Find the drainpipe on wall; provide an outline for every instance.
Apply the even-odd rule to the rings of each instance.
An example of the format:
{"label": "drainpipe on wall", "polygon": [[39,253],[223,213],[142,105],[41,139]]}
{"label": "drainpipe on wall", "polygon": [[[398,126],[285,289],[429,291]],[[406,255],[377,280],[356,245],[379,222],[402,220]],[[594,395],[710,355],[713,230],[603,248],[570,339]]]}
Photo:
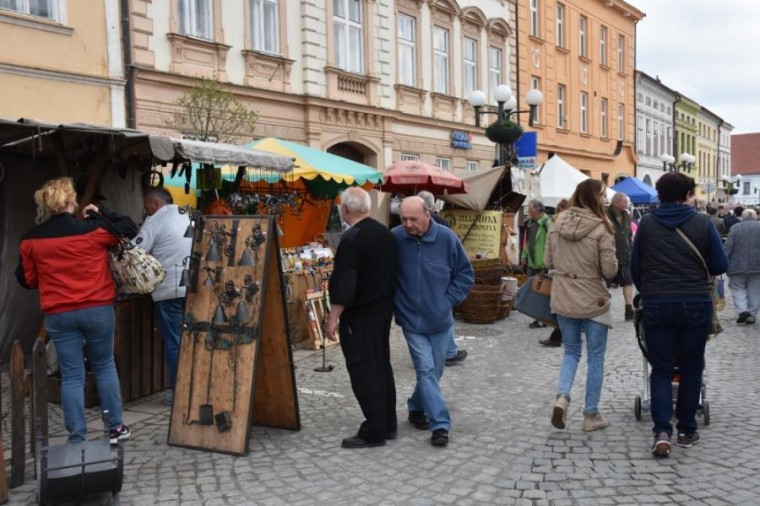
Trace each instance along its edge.
{"label": "drainpipe on wall", "polygon": [[637,94],[637,77],[636,73],[637,65],[637,28],[639,20],[638,19],[634,21],[634,70],[633,79],[634,83],[633,88],[633,102],[634,106],[633,108],[634,114],[633,137],[634,167],[634,177],[641,179],[638,169],[638,161],[635,160],[638,156],[637,133],[638,132],[637,127],[638,116],[637,111],[638,107]]}
{"label": "drainpipe on wall", "polygon": [[717,146],[716,164],[715,185],[715,195],[717,201],[717,193],[718,187],[720,183],[720,159],[721,151],[720,153],[721,141],[721,130],[724,123],[726,122],[721,118],[718,125]]}
{"label": "drainpipe on wall", "polygon": [[516,84],[516,95],[518,102],[518,106],[517,108],[519,111],[520,105],[519,103],[522,98],[520,91],[520,51],[519,28],[519,17],[518,13],[519,7],[519,0],[514,0],[513,2],[515,9],[514,8],[515,22],[515,54],[516,58],[515,59],[517,68],[515,72],[517,77]]}
{"label": "drainpipe on wall", "polygon": [[134,82],[131,46],[131,37],[129,11],[129,0],[120,0],[122,41],[122,45],[124,68],[124,77],[126,81],[125,92],[126,126],[133,129],[136,128],[136,115]]}

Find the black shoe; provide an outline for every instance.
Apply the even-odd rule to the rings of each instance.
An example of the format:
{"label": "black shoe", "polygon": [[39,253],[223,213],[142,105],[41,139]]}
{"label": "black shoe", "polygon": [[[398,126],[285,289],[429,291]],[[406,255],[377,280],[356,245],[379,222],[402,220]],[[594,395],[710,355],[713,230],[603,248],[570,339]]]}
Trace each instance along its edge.
{"label": "black shoe", "polygon": [[121,441],[125,440],[129,438],[131,434],[131,432],[127,426],[122,423],[119,428],[110,430],[109,437],[111,445],[117,445]]}
{"label": "black shoe", "polygon": [[451,366],[456,365],[462,363],[466,359],[468,354],[466,350],[458,350],[455,356],[451,358],[445,358],[445,366]]}
{"label": "black shoe", "polygon": [[624,317],[626,321],[632,321],[634,318],[634,311],[632,305],[626,303],[625,308],[625,312]]}
{"label": "black shoe", "polygon": [[430,423],[424,412],[420,411],[410,411],[408,418],[409,422],[413,424],[416,429],[424,430],[428,430],[430,427]]}
{"label": "black shoe", "polygon": [[747,324],[752,324],[756,323],[756,319],[754,316],[750,315],[751,316],[748,316],[745,322]]}
{"label": "black shoe", "polygon": [[739,314],[739,315],[736,321],[736,323],[746,323],[748,318],[752,316],[751,315],[748,311],[744,311]]}
{"label": "black shoe", "polygon": [[528,327],[532,329],[541,328],[545,328],[547,325],[544,323],[534,320],[534,321],[530,323]]}
{"label": "black shoe", "polygon": [[449,437],[447,429],[437,429],[433,431],[431,438],[431,444],[434,446],[442,447],[447,445],[449,441]]}
{"label": "black shoe", "polygon": [[539,343],[544,346],[551,347],[561,347],[562,345],[562,341],[559,341],[551,339],[552,338],[548,338],[543,340],[539,340]]}
{"label": "black shoe", "polygon": [[354,449],[359,448],[364,448],[384,446],[386,444],[385,440],[375,441],[368,441],[358,436],[354,436],[349,438],[343,439],[341,445],[344,448]]}

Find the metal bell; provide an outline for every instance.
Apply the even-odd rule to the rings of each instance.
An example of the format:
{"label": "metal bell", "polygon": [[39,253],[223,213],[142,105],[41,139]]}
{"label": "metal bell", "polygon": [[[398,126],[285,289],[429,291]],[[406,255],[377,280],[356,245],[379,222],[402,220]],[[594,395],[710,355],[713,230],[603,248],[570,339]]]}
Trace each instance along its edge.
{"label": "metal bell", "polygon": [[238,264],[240,266],[254,266],[255,264],[254,260],[250,252],[250,249],[246,247],[242,255]]}
{"label": "metal bell", "polygon": [[243,301],[240,301],[237,306],[235,314],[235,319],[238,324],[242,324],[248,322],[251,318],[251,316],[247,306]]}
{"label": "metal bell", "polygon": [[207,262],[211,261],[215,262],[217,261],[221,261],[221,257],[214,237],[211,237],[209,241],[209,248],[206,257]]}
{"label": "metal bell", "polygon": [[224,309],[221,303],[219,303],[216,309],[212,320],[212,324],[216,325],[220,325],[226,323],[228,319],[224,311]]}
{"label": "metal bell", "polygon": [[183,269],[181,273],[181,277],[179,283],[179,287],[186,287],[190,286],[191,282],[189,269],[185,268],[186,269]]}
{"label": "metal bell", "polygon": [[216,283],[215,282],[211,274],[211,271],[207,270],[207,276],[205,280],[204,281],[204,286],[212,286]]}
{"label": "metal bell", "polygon": [[194,224],[192,220],[191,220],[184,234],[185,239],[186,238],[193,238],[194,236]]}

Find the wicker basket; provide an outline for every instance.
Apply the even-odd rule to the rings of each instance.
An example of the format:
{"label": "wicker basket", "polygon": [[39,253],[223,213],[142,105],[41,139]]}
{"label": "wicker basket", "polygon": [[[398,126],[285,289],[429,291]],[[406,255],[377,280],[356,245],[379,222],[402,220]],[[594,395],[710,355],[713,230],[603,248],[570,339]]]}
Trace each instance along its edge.
{"label": "wicker basket", "polygon": [[501,301],[499,305],[499,310],[497,314],[497,319],[500,320],[504,319],[510,316],[512,304],[512,301]]}
{"label": "wicker basket", "polygon": [[497,257],[492,259],[476,259],[471,261],[473,267],[475,280],[476,285],[499,285],[506,269]]}
{"label": "wicker basket", "polygon": [[459,311],[462,317],[466,322],[479,324],[492,323],[498,319],[502,298],[502,292],[499,286],[476,284],[473,288],[468,296],[459,307]]}

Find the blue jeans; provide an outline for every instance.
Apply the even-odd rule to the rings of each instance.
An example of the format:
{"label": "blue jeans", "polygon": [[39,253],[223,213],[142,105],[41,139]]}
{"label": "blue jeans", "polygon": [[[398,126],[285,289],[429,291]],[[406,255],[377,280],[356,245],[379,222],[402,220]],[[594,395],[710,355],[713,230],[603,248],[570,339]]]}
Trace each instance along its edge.
{"label": "blue jeans", "polygon": [[695,414],[698,407],[701,390],[705,347],[712,316],[712,302],[674,302],[644,305],[643,312],[644,335],[647,347],[648,357],[652,370],[650,378],[651,392],[651,411],[654,424],[653,430],[655,434],[662,432],[672,434],[671,420],[673,412],[673,406],[671,385],[674,367],[678,366],[680,377],[676,404],[677,430],[681,433],[691,434],[697,430]]}
{"label": "blue jeans", "polygon": [[407,401],[408,411],[423,411],[429,419],[431,431],[442,429],[450,430],[451,422],[447,406],[440,389],[439,381],[443,372],[447,349],[453,336],[453,326],[437,334],[418,334],[404,330],[410,354],[416,373],[416,384],[413,394]]}
{"label": "blue jeans", "polygon": [[88,349],[102,410],[107,413],[105,418],[108,430],[118,428],[122,421],[122,405],[119,380],[114,361],[114,337],[115,319],[113,305],[107,305],[47,315],[44,322],[48,333],[54,344],[57,354],[62,380],[61,395],[65,426],[69,434],[69,442],[78,442],[86,440],[87,426],[84,413],[84,390],[85,378],[84,345]]}
{"label": "blue jeans", "polygon": [[184,315],[185,297],[166,300],[156,301],[155,306],[159,331],[163,341],[164,357],[169,370],[169,379],[170,389],[174,390],[176,380],[178,365],[181,331]]}
{"label": "blue jeans", "polygon": [[562,360],[558,382],[558,393],[569,398],[579,361],[582,355],[582,342],[581,333],[585,331],[588,357],[587,362],[587,372],[585,402],[583,411],[584,415],[592,415],[598,413],[598,408],[604,376],[604,364],[608,332],[608,327],[588,319],[571,318],[557,315],[557,318],[563,339],[564,355]]}
{"label": "blue jeans", "polygon": [[458,353],[458,348],[455,339],[453,331],[452,331],[448,346],[447,345],[446,359],[452,359],[456,357]]}

